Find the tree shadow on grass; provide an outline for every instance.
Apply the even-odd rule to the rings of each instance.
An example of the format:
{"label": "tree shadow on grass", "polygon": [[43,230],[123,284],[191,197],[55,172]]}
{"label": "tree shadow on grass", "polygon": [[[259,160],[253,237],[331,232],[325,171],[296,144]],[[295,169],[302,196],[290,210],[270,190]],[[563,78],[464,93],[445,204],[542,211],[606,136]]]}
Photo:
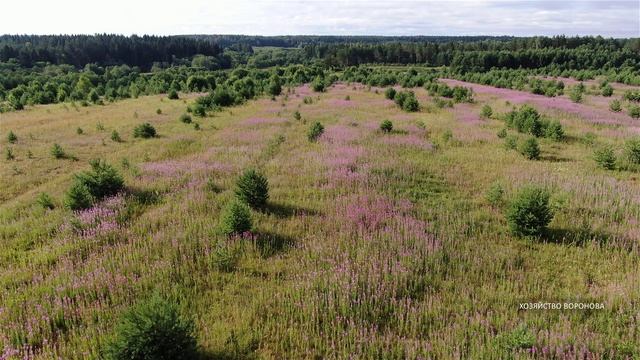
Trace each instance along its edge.
{"label": "tree shadow on grass", "polygon": [[260,252],[261,256],[265,257],[269,257],[283,252],[292,247],[295,243],[295,239],[292,237],[280,234],[269,232],[259,232],[256,237],[254,241],[256,247]]}
{"label": "tree shadow on grass", "polygon": [[565,245],[569,245],[584,246],[589,243],[594,242],[602,246],[609,243],[610,235],[601,230],[595,230],[583,225],[583,226],[568,228],[552,228],[547,230],[542,240],[547,242]]}
{"label": "tree shadow on grass", "polygon": [[319,214],[316,210],[284,204],[278,203],[269,202],[262,211],[267,214],[270,214],[282,219],[292,217],[298,215],[314,216]]}
{"label": "tree shadow on grass", "polygon": [[573,161],[572,159],[555,155],[553,154],[548,154],[550,155],[541,156],[540,159],[541,161],[556,162],[569,162]]}

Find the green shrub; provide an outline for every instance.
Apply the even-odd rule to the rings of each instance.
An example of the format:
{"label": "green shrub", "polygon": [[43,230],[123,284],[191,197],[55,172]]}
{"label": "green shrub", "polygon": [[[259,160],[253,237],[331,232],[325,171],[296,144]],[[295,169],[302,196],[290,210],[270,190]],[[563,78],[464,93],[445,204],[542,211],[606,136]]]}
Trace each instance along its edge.
{"label": "green shrub", "polygon": [[182,123],[189,124],[192,122],[192,118],[189,114],[183,113],[179,118],[179,119]]}
{"label": "green shrub", "polygon": [[176,100],[180,98],[179,97],[178,93],[175,89],[171,89],[168,94],[168,98],[172,100]]}
{"label": "green shrub", "polygon": [[111,140],[115,142],[122,142],[122,140],[119,134],[116,130],[113,130],[111,134]]}
{"label": "green shrub", "polygon": [[222,212],[221,216],[220,229],[222,233],[228,236],[235,235],[239,235],[252,229],[252,221],[249,207],[243,202],[236,199],[228,204]]}
{"label": "green shrub", "polygon": [[507,130],[506,128],[502,128],[502,129],[498,131],[497,136],[499,138],[506,138],[507,134]]}
{"label": "green shrub", "polygon": [[193,126],[194,124],[194,129],[196,130],[200,130],[200,127],[199,123],[194,123]]}
{"label": "green shrub", "polygon": [[7,136],[7,139],[9,143],[15,143],[18,139],[14,132],[12,131],[10,131]]}
{"label": "green shrub", "polygon": [[609,104],[609,109],[612,111],[616,112],[620,112],[622,109],[622,107],[620,101],[616,99],[613,99]]}
{"label": "green shrub", "polygon": [[154,295],[149,300],[139,303],[124,313],[115,328],[115,333],[113,337],[107,344],[104,357],[108,360],[129,360],[133,359],[146,360],[192,360],[198,358],[197,341],[194,334],[195,328],[194,322],[190,319],[185,318],[180,315],[176,304],[163,299],[159,295]]}
{"label": "green shrub", "polygon": [[393,125],[391,121],[389,120],[385,120],[381,122],[380,126],[380,130],[386,133],[388,133],[392,131],[393,129]]}
{"label": "green shrub", "polygon": [[67,192],[65,193],[64,204],[65,207],[71,210],[79,210],[89,208],[92,204],[94,200],[86,185],[78,181],[74,181],[74,182]]}
{"label": "green shrub", "polygon": [[518,109],[514,110],[507,114],[506,121],[508,127],[513,128],[522,133],[527,133],[537,137],[541,136],[543,133],[543,123],[537,110],[529,105],[525,104]]}
{"label": "green shrub", "polygon": [[162,111],[159,107],[156,111],[156,114],[160,115],[161,113],[162,115]]}
{"label": "green shrub", "polygon": [[196,116],[201,117],[205,117],[206,115],[206,108],[201,104],[195,103],[190,109],[192,113]]}
{"label": "green shrub", "polygon": [[6,147],[8,148],[5,148],[5,159],[7,160],[11,160],[15,159],[15,156],[12,149],[10,147]]}
{"label": "green shrub", "polygon": [[394,99],[396,95],[396,91],[395,89],[390,87],[391,88],[387,88],[384,93],[386,99],[393,100],[395,100]]}
{"label": "green shrub", "polygon": [[234,271],[242,255],[241,246],[240,242],[233,242],[230,244],[226,244],[217,246],[214,251],[212,255],[212,261],[215,266],[219,271],[226,272],[230,272]]}
{"label": "green shrub", "polygon": [[553,217],[553,212],[549,204],[550,194],[544,189],[533,186],[526,186],[519,191],[511,202],[506,215],[510,230],[515,236],[539,236],[543,234]]}
{"label": "green shrub", "polygon": [[545,131],[545,137],[552,139],[556,141],[561,141],[564,137],[564,131],[562,125],[557,121],[551,121],[551,122],[547,124]]}
{"label": "green shrub", "polygon": [[452,130],[448,129],[443,132],[442,137],[443,142],[446,143],[450,141],[453,137],[453,133]]}
{"label": "green shrub", "polygon": [[491,107],[487,104],[486,104],[481,108],[481,112],[480,116],[484,118],[489,118],[492,116],[493,112]]}
{"label": "green shrub", "polygon": [[633,118],[635,119],[640,118],[640,106],[632,105],[630,105],[628,109],[628,115]]}
{"label": "green shrub", "polygon": [[581,82],[579,85],[574,86],[571,90],[569,94],[571,101],[578,103],[582,102],[583,98],[584,86],[580,86]]}
{"label": "green shrub", "polygon": [[152,138],[156,136],[157,134],[155,128],[149,123],[144,123],[135,127],[134,130],[133,134],[135,138]]}
{"label": "green shrub", "polygon": [[518,139],[516,136],[512,135],[511,136],[507,136],[505,139],[505,148],[509,150],[512,150],[517,148],[517,145]]}
{"label": "green shrub", "polygon": [[640,138],[636,137],[627,141],[625,145],[625,155],[628,161],[633,164],[640,164]]}
{"label": "green shrub", "polygon": [[50,151],[52,156],[57,159],[61,159],[66,157],[66,154],[62,147],[59,144],[55,143],[54,143]]}
{"label": "green shrub", "polygon": [[326,86],[324,80],[319,76],[317,76],[311,84],[313,91],[318,92],[324,92]]}
{"label": "green shrub", "polygon": [[74,175],[75,182],[82,184],[87,188],[92,197],[99,199],[116,194],[124,188],[124,180],[114,167],[113,167],[102,160],[99,159],[90,161],[91,169],[90,171],[81,172]]}
{"label": "green shrub", "polygon": [[36,199],[36,203],[45,209],[53,209],[56,207],[55,206],[52,199],[47,193],[43,192],[38,195]]}
{"label": "green shrub", "polygon": [[612,96],[613,92],[613,88],[608,84],[606,84],[603,88],[602,86],[601,94],[602,92],[602,96],[608,97]]}
{"label": "green shrub", "polygon": [[76,131],[76,132],[78,135],[82,135],[84,132],[82,128],[78,127]]}
{"label": "green shrub", "polygon": [[312,124],[307,133],[308,140],[312,142],[316,141],[320,135],[321,136],[324,132],[324,126],[319,122],[314,122],[316,123]]}
{"label": "green shrub", "polygon": [[502,204],[504,195],[504,190],[501,184],[499,183],[494,183],[488,190],[486,194],[485,195],[486,200],[492,205],[495,206]]}
{"label": "green shrub", "polygon": [[525,326],[521,326],[508,333],[502,334],[498,337],[501,347],[506,350],[513,351],[517,351],[523,349],[530,349],[535,345],[536,339],[535,335],[530,332]]}
{"label": "green shrub", "polygon": [[267,203],[269,196],[269,188],[268,181],[264,175],[253,169],[247,169],[238,179],[236,185],[235,193],[239,200],[244,202],[253,208],[263,208]]}
{"label": "green shrub", "polygon": [[598,165],[600,167],[607,170],[611,170],[615,169],[616,157],[612,147],[606,146],[595,150],[593,156],[595,161]]}
{"label": "green shrub", "polygon": [[523,155],[528,159],[533,160],[538,160],[540,155],[540,149],[537,141],[534,137],[530,137],[520,144],[519,149],[518,147],[519,152]]}
{"label": "green shrub", "polygon": [[296,110],[294,113],[294,119],[298,121],[301,120],[301,116],[300,112]]}

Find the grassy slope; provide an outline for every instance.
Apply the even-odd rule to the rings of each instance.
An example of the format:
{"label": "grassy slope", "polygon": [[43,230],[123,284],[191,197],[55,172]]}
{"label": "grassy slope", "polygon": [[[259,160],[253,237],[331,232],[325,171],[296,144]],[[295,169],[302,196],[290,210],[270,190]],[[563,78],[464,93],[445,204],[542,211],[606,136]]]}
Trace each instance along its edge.
{"label": "grassy slope", "polygon": [[[480,358],[531,357],[529,350],[517,350],[518,327],[533,335],[537,355],[544,351],[570,357],[582,353],[638,354],[637,305],[639,294],[637,253],[606,242],[637,243],[638,184],[633,173],[598,171],[590,159],[593,146],[579,141],[587,131],[597,134],[596,141],[621,144],[622,138],[609,136],[611,129],[589,125],[571,117],[561,119],[571,136],[565,143],[542,142],[544,161],[532,162],[505,148],[495,134],[502,126],[498,120],[467,124],[445,109],[408,115],[367,89],[340,86],[318,96],[301,87],[298,93],[274,102],[263,99],[199,120],[202,131],[177,121],[186,104],[157,96],[74,110],[70,105],[41,106],[27,111],[0,115],[1,136],[13,129],[20,139],[12,146],[17,160],[1,162],[0,251],[0,346],[29,343],[44,359],[56,354],[65,358],[96,357],[118,314],[134,301],[156,290],[179,300],[185,313],[197,319],[199,341],[207,355],[301,358],[317,355],[341,358],[353,354],[368,358],[391,357]],[[130,189],[122,207],[129,209],[122,226],[106,234],[83,238],[64,227],[73,215],[61,209],[61,200],[74,172],[86,169],[89,158],[103,157],[123,171]],[[551,225],[554,234],[548,243],[515,239],[508,234],[502,211],[487,204],[483,193],[496,180],[504,185],[507,198],[524,183],[535,182],[549,186],[562,206]],[[264,213],[254,213],[255,239],[229,241],[215,233],[220,209],[232,196],[233,180],[247,166],[263,168],[271,183],[271,206]],[[518,303],[541,301],[603,301],[605,311],[518,311]],[[221,272],[215,265],[221,249],[241,248],[242,257],[234,272]],[[132,139],[132,127],[145,120],[155,125],[161,137],[149,140]],[[321,120],[328,131],[318,143],[309,143],[304,135],[309,123]],[[58,205],[54,211],[43,211],[33,201],[41,190],[52,195]],[[79,160],[53,160],[48,151],[55,141]],[[501,100],[480,95],[480,102],[466,110],[477,113],[484,101],[500,111],[508,109]],[[375,130],[383,118],[392,119],[398,132],[384,136]],[[117,129],[125,141],[117,144],[110,140],[110,132]],[[320,98],[311,105],[301,104],[304,95]],[[445,142],[441,135],[452,129],[454,139]],[[302,112],[303,122],[292,119],[294,110]],[[422,103],[427,103],[426,93],[417,90]],[[125,157],[131,166],[121,166]]]}

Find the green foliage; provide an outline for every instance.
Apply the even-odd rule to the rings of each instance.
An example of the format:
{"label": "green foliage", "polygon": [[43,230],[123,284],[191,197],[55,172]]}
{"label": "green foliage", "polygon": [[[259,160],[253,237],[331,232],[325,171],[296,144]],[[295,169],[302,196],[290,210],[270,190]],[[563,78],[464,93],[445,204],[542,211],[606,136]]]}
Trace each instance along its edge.
{"label": "green foliage", "polygon": [[113,130],[111,134],[111,140],[115,142],[122,142],[122,140],[119,134],[116,130]]}
{"label": "green foliage", "polygon": [[5,150],[5,159],[9,161],[15,159],[15,156],[12,149],[10,147],[6,147]]}
{"label": "green foliage", "polygon": [[84,132],[82,128],[78,127],[76,130],[76,132],[78,135],[82,135]]}
{"label": "green foliage", "polygon": [[553,218],[553,211],[549,204],[550,196],[549,192],[542,188],[534,186],[526,186],[519,191],[511,202],[507,211],[506,215],[510,230],[515,236],[541,236]]}
{"label": "green foliage", "polygon": [[251,217],[251,213],[249,207],[242,201],[235,199],[228,204],[223,210],[221,215],[220,228],[221,232],[227,236],[238,235],[250,231],[253,225]]}
{"label": "green foliage", "polygon": [[613,99],[609,104],[609,109],[612,111],[616,112],[620,112],[622,109],[622,107],[620,101],[616,99]]}
{"label": "green foliage", "polygon": [[156,114],[160,115],[161,113],[162,115],[162,110],[159,108],[156,109]]}
{"label": "green foliage", "polygon": [[630,105],[628,108],[628,115],[633,118],[635,119],[640,118],[640,106],[634,105]]}
{"label": "green foliage", "polygon": [[512,135],[510,136],[506,136],[505,139],[504,145],[506,149],[511,150],[513,150],[517,148],[518,144],[518,139],[516,136]]}
{"label": "green foliage", "polygon": [[315,142],[324,132],[324,127],[320,122],[316,122],[312,124],[308,130],[307,135],[308,140],[312,142]]}
{"label": "green foliage", "polygon": [[574,86],[571,90],[569,94],[571,101],[578,103],[582,102],[583,98],[584,88],[584,84],[583,86],[581,82],[579,85]]}
{"label": "green foliage", "polygon": [[192,118],[189,114],[185,113],[181,115],[180,114],[179,120],[183,123],[188,124],[192,123]]}
{"label": "green foliage", "polygon": [[484,118],[491,118],[493,111],[491,107],[487,104],[486,104],[481,108],[481,112],[480,116]]}
{"label": "green foliage", "polygon": [[36,199],[36,203],[45,209],[54,209],[55,207],[53,200],[47,193],[43,192],[41,192],[37,197]]}
{"label": "green foliage", "polygon": [[453,138],[453,134],[452,130],[448,129],[446,129],[443,133],[442,135],[442,139],[444,143],[447,143]]}
{"label": "green foliage", "polygon": [[325,90],[325,82],[323,78],[319,76],[317,76],[311,84],[311,88],[316,92],[324,92]]}
{"label": "green foliage", "polygon": [[416,98],[414,93],[411,91],[402,91],[395,94],[394,100],[398,106],[405,111],[410,112],[414,112],[419,110],[419,104]]}
{"label": "green foliage", "polygon": [[537,141],[535,137],[530,137],[521,143],[518,149],[520,153],[528,159],[533,160],[538,160],[540,155],[540,149]]}
{"label": "green foliage", "polygon": [[144,123],[139,125],[134,128],[133,134],[135,138],[152,138],[156,136],[157,134],[155,128],[149,123]]}
{"label": "green foliage", "polygon": [[609,97],[613,95],[613,89],[610,84],[606,84],[603,88],[602,86],[601,92],[602,96]]}
{"label": "green foliage", "polygon": [[269,196],[268,192],[269,188],[268,181],[264,175],[253,169],[247,169],[238,179],[236,185],[235,193],[239,200],[244,202],[253,208],[263,208],[267,203]]}
{"label": "green foliage", "polygon": [[54,143],[50,151],[51,155],[55,158],[57,159],[61,159],[66,157],[66,154],[62,147],[57,143]]}
{"label": "green foliage", "polygon": [[301,116],[300,112],[296,110],[294,113],[294,119],[298,121],[301,120],[302,117]]}
{"label": "green foliage", "polygon": [[631,163],[636,165],[640,165],[640,137],[636,137],[628,140],[625,144],[625,155],[627,160]]}
{"label": "green foliage", "polygon": [[198,358],[198,350],[194,322],[190,319],[180,316],[177,305],[156,295],[147,300],[134,306],[124,313],[116,327],[114,337],[107,343],[104,353],[106,360],[193,360]]}
{"label": "green foliage", "polygon": [[491,185],[491,186],[488,190],[485,195],[486,200],[492,205],[495,206],[501,205],[504,200],[504,190],[501,184],[499,183],[495,183]]}
{"label": "green foliage", "polygon": [[74,175],[74,181],[85,186],[93,198],[97,199],[101,199],[107,196],[115,195],[124,188],[124,180],[114,167],[99,159],[90,161],[91,169],[90,171],[82,172]]}
{"label": "green foliage", "polygon": [[562,125],[557,121],[551,121],[546,125],[545,132],[545,137],[552,139],[556,141],[561,141],[564,137],[564,131]]}
{"label": "green foliage", "polygon": [[506,138],[507,134],[507,129],[505,128],[503,128],[497,132],[497,137],[500,138]]}
{"label": "green foliage", "polygon": [[523,349],[529,349],[533,347],[536,343],[536,339],[535,335],[530,332],[525,326],[519,326],[519,327],[510,332],[499,336],[498,340],[502,348],[506,350],[513,351],[517,351]]}
{"label": "green foliage", "polygon": [[174,89],[171,89],[168,94],[168,98],[172,100],[178,100],[179,98],[178,92]]}
{"label": "green foliage", "polygon": [[277,75],[273,75],[270,79],[267,88],[267,92],[269,95],[276,96],[280,95],[282,91],[281,81],[279,77]]}
{"label": "green foliage", "polygon": [[394,100],[394,99],[396,95],[396,91],[394,88],[390,87],[391,88],[387,88],[384,93],[385,98],[390,100]]}
{"label": "green foliage", "polygon": [[12,131],[10,131],[7,136],[7,141],[12,144],[16,142],[17,142],[18,138],[14,132]]}
{"label": "green foliage", "polygon": [[628,90],[624,92],[623,99],[630,101],[636,102],[640,102],[640,90]]}
{"label": "green foliage", "polygon": [[217,245],[212,255],[212,261],[215,266],[219,271],[226,272],[230,272],[234,271],[242,255],[241,243],[236,241],[235,242],[227,243],[221,245]]}
{"label": "green foliage", "polygon": [[196,103],[190,108],[192,113],[196,116],[201,117],[205,117],[206,115],[207,110],[206,107],[201,104]]}
{"label": "green foliage", "polygon": [[593,157],[598,166],[602,168],[607,170],[611,170],[615,169],[616,157],[612,147],[607,146],[594,150]]}
{"label": "green foliage", "polygon": [[389,120],[385,120],[381,122],[380,126],[380,130],[383,132],[388,133],[392,131],[393,129],[393,123]]}
{"label": "green foliage", "polygon": [[89,208],[92,204],[94,200],[89,190],[85,184],[75,180],[71,186],[65,194],[64,203],[65,207],[71,210],[79,210]]}

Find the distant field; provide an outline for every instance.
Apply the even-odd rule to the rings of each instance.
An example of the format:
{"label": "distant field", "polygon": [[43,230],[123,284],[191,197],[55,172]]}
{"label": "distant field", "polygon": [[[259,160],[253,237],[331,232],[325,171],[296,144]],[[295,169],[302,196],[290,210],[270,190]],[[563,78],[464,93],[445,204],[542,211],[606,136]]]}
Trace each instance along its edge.
{"label": "distant field", "polygon": [[[177,120],[197,95],[180,94],[180,100],[169,100],[163,95],[140,97],[102,106],[74,107],[70,103],[30,107],[26,110],[0,114],[0,131],[3,157],[0,161],[0,349],[0,358],[97,359],[119,316],[129,306],[157,291],[179,302],[181,313],[196,320],[196,334],[205,359],[247,359],[365,358],[370,359],[634,359],[640,357],[640,261],[640,177],[632,169],[603,170],[593,160],[594,150],[609,144],[620,157],[626,141],[640,134],[640,120],[608,111],[608,100],[587,90],[583,104],[572,103],[566,95],[553,98],[451,80],[444,81],[473,88],[475,102],[439,108],[424,88],[413,89],[422,109],[406,113],[384,96],[385,89],[338,82],[319,94],[304,85],[274,99],[262,98],[200,118],[193,116],[200,129]],[[267,208],[252,212],[254,231],[242,238],[227,238],[218,232],[221,209],[232,199],[237,176],[248,167],[260,169],[269,179],[270,197]],[[76,172],[87,170],[93,158],[104,158],[124,175],[127,191],[90,210],[75,213],[64,209],[62,200]],[[561,124],[566,134],[560,142],[540,137],[540,160],[528,160],[496,135],[505,127],[502,115],[525,102]],[[520,188],[533,183],[549,190],[555,214],[545,238],[524,240],[509,233],[504,209]],[[603,303],[604,310],[522,310],[519,304],[540,302]],[[147,121],[159,132],[156,139],[133,138],[133,128]],[[316,143],[307,140],[307,131],[313,122],[322,122],[325,130]],[[54,209],[45,211],[35,200],[42,191],[52,196]],[[504,192],[503,199],[490,204],[486,192],[497,184]],[[73,226],[91,211],[92,220],[83,233]],[[56,142],[68,156],[56,160],[50,153]],[[385,118],[391,121],[394,129],[387,134],[378,128]],[[236,254],[230,268],[219,266],[226,254]],[[505,134],[522,142],[527,137],[509,128]],[[488,118],[480,116],[482,105],[490,105],[494,114]],[[9,130],[18,137],[14,144],[7,144]],[[6,148],[11,148],[14,159],[4,159]],[[614,97],[620,98],[623,89],[614,86]],[[111,140],[115,130],[123,141]]]}

